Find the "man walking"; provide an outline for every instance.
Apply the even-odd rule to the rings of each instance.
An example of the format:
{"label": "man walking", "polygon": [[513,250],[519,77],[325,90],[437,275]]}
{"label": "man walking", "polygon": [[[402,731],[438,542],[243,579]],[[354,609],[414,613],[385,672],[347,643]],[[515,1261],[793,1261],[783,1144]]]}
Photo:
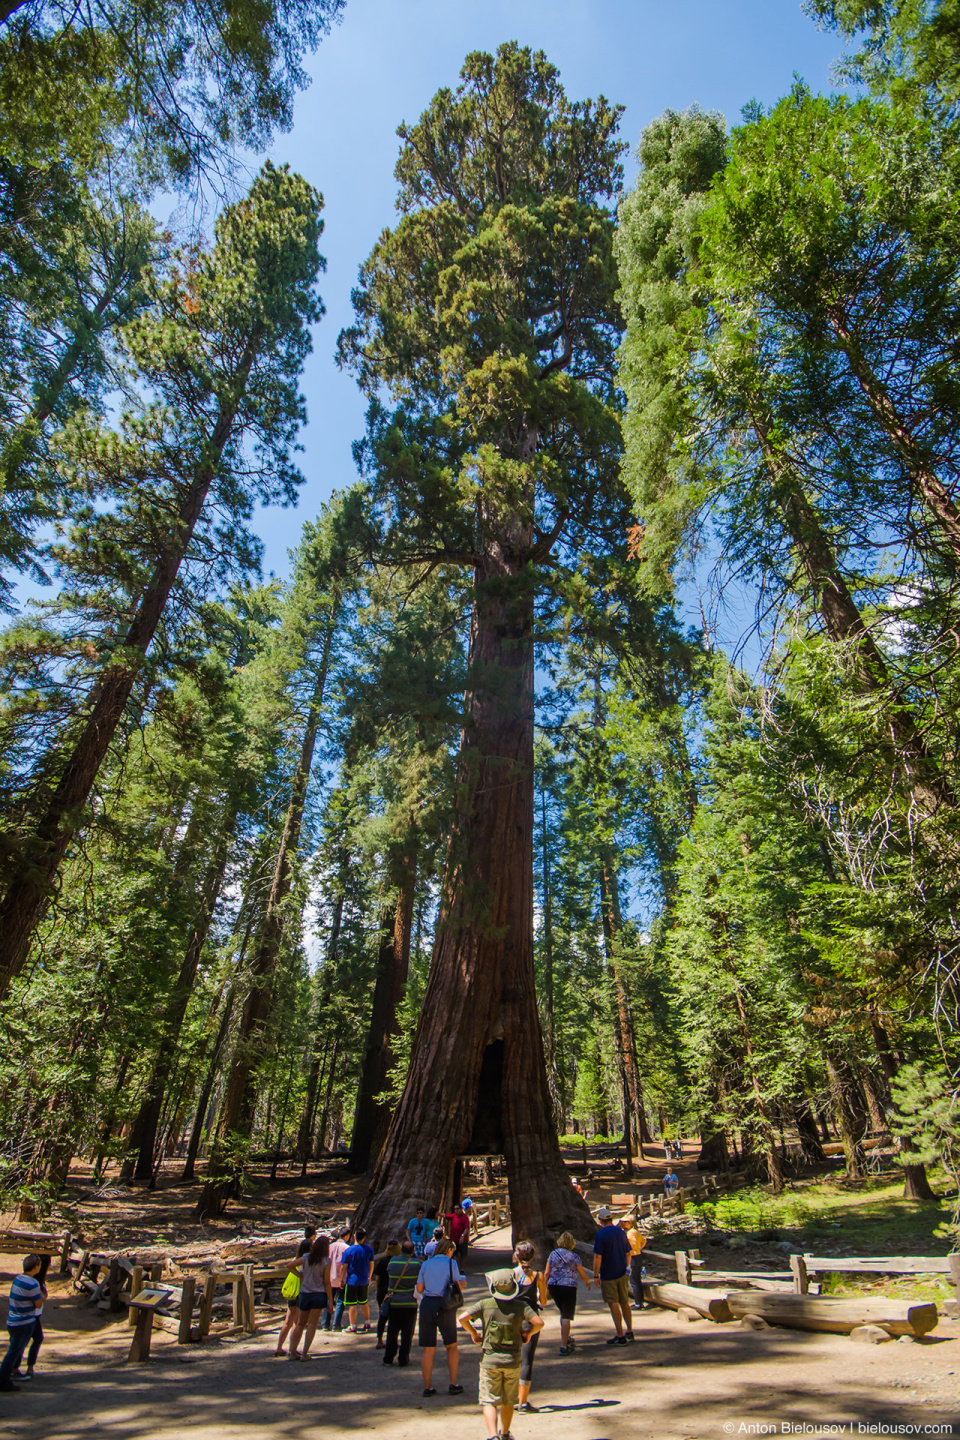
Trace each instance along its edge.
{"label": "man walking", "polygon": [[625,1345],[634,1341],[629,1291],[628,1268],[631,1246],[626,1234],[621,1226],[612,1224],[612,1212],[605,1205],[596,1212],[602,1227],[596,1233],[594,1247],[594,1278],[599,1279],[602,1299],[609,1307],[617,1333],[607,1341],[607,1345]]}

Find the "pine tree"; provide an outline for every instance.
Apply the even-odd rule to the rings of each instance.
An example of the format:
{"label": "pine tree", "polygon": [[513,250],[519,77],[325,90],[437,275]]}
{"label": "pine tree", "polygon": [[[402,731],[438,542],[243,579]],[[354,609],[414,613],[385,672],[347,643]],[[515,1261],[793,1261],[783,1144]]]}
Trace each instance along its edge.
{"label": "pine tree", "polygon": [[[245,553],[242,522],[254,498],[290,497],[296,478],[287,454],[303,412],[296,381],[309,345],[308,323],[320,314],[314,288],[318,268],[319,198],[301,179],[267,164],[245,200],[222,214],[211,253],[183,257],[171,276],[157,287],[155,306],[124,332],[140,385],[152,385],[157,398],[127,412],[119,436],[78,420],[64,440],[76,479],[94,499],[105,492],[116,500],[116,509],[101,516],[91,502],[85,524],[73,533],[71,563],[80,585],[92,574],[119,579],[113,622],[95,655],[89,695],[56,746],[44,757],[12,834],[8,833],[0,931],[0,979],[4,991],[25,962],[34,930],[48,903],[52,883],[83,814],[92,786],[139,678],[185,560],[202,544],[209,552],[219,540],[210,510],[211,500],[231,517],[225,533]],[[246,475],[240,463],[245,437],[257,458]]]}

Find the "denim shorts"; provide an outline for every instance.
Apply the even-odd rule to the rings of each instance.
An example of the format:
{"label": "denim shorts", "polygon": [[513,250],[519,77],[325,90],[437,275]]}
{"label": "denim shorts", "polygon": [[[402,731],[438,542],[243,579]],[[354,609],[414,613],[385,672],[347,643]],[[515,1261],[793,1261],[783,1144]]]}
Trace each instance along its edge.
{"label": "denim shorts", "polygon": [[296,1303],[301,1312],[305,1313],[313,1309],[321,1311],[327,1308],[327,1301],[325,1292],[314,1292],[301,1290]]}

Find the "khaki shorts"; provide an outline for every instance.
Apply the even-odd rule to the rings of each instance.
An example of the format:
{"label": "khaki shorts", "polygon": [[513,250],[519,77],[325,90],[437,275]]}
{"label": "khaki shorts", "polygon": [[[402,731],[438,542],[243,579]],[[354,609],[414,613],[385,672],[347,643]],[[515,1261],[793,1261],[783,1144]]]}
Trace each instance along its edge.
{"label": "khaki shorts", "polygon": [[507,1366],[489,1365],[481,1363],[479,1375],[479,1404],[484,1404],[517,1406],[519,1399],[519,1389],[521,1366],[519,1362],[515,1365]]}
{"label": "khaki shorts", "polygon": [[630,1298],[628,1277],[625,1275],[615,1280],[601,1280],[601,1292],[602,1300],[608,1305],[617,1304],[625,1314],[630,1315]]}

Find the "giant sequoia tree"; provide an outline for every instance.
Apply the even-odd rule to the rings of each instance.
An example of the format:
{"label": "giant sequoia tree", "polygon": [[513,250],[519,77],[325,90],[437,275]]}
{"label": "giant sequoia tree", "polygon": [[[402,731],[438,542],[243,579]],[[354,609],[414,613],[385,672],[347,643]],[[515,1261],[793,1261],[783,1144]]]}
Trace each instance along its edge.
{"label": "giant sequoia tree", "polygon": [[366,456],[384,516],[386,548],[403,564],[466,566],[473,576],[472,617],[458,787],[431,971],[407,1081],[363,1208],[366,1226],[383,1234],[407,1216],[411,1200],[449,1200],[456,1155],[475,1150],[504,1152],[515,1232],[536,1236],[565,1225],[584,1231],[590,1217],[567,1181],[556,1137],[534,989],[533,904],[534,612],[538,588],[555,554],[576,555],[606,504],[616,510],[619,436],[614,397],[614,350],[617,334],[610,200],[619,184],[618,110],[604,100],[570,103],[546,57],[511,44],[468,56],[457,91],[440,90],[416,126],[400,128],[398,224],[382,236],[362,271],[356,328],[341,337],[341,355],[373,396],[388,390],[398,407],[390,416],[373,404]]}

